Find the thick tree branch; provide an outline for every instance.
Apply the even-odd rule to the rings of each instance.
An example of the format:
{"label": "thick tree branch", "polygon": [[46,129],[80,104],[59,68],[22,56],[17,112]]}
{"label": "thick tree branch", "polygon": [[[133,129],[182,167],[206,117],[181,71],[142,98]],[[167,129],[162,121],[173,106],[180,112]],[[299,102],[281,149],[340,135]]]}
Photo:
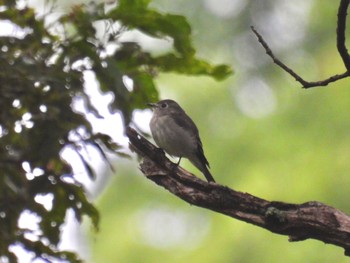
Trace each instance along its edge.
{"label": "thick tree branch", "polygon": [[328,84],[350,76],[350,56],[346,47],[345,34],[346,26],[347,10],[350,3],[350,0],[341,0],[340,5],[338,11],[337,34],[337,45],[338,51],[341,57],[346,68],[346,72],[339,74],[334,75],[328,78],[323,80],[310,82],[305,80],[299,75],[294,71],[286,65],[274,55],[272,51],[264,39],[253,26],[251,28],[253,32],[257,37],[259,42],[264,48],[267,54],[271,57],[275,64],[282,68],[285,71],[295,78],[298,82],[302,84],[303,88],[308,88],[322,86],[327,86]]}
{"label": "thick tree branch", "polygon": [[175,164],[165,157],[164,152],[155,146],[131,128],[127,128],[126,133],[130,141],[129,145],[131,149],[143,157],[143,161],[140,166],[142,171],[147,178],[166,189],[173,194],[193,205],[209,209],[229,216],[261,227],[271,231],[271,232],[289,236],[289,241],[299,241],[311,238],[315,239],[344,248],[346,255],[350,256],[350,216],[336,209],[319,202],[309,202],[302,204],[290,204],[281,202],[265,200],[246,193],[239,192],[224,186],[214,183],[208,183],[194,176]]}

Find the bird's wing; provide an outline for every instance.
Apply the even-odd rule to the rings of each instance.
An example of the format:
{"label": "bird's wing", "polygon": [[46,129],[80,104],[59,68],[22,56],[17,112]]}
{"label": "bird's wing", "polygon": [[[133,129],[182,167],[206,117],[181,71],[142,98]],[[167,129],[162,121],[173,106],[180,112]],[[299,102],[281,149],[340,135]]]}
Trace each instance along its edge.
{"label": "bird's wing", "polygon": [[173,119],[178,125],[186,130],[190,130],[194,131],[193,135],[199,137],[198,129],[197,128],[195,124],[189,116],[184,112],[183,112],[186,116],[186,118],[179,118],[176,113],[172,113],[173,117]]}
{"label": "bird's wing", "polygon": [[198,129],[195,124],[189,116],[185,113],[187,117],[188,118],[173,118],[173,119],[178,125],[187,130],[192,130],[193,132],[194,130],[193,135],[198,143],[197,148],[197,153],[196,153],[198,157],[201,161],[203,163],[209,167],[209,164],[204,154],[202,143],[199,134]]}

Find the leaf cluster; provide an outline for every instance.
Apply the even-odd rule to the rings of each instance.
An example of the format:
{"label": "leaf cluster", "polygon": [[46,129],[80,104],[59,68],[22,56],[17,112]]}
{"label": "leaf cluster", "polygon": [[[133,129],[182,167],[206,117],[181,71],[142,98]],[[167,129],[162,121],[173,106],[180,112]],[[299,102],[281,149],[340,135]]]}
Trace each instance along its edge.
{"label": "leaf cluster", "polygon": [[[84,215],[90,217],[96,229],[98,229],[99,213],[88,199],[83,186],[78,182],[71,165],[60,158],[62,150],[70,148],[78,155],[88,174],[93,179],[95,173],[83,150],[92,145],[105,159],[107,152],[118,153],[120,146],[107,135],[94,132],[92,126],[82,114],[74,110],[74,101],[78,98],[83,99],[86,111],[102,119],[98,110],[92,103],[84,88],[84,73],[88,70],[95,74],[101,92],[111,92],[115,99],[108,105],[111,112],[118,112],[122,115],[125,125],[129,123],[134,109],[144,109],[146,102],[158,100],[158,94],[153,78],[160,72],[174,72],[186,74],[211,76],[219,80],[228,76],[231,72],[230,68],[224,65],[214,66],[195,57],[195,51],[191,42],[191,28],[184,17],[170,14],[163,14],[148,8],[149,1],[141,0],[120,0],[118,5],[106,11],[105,4],[76,5],[71,12],[57,16],[52,9],[44,15],[39,15],[34,9],[27,6],[22,8],[14,1],[4,1],[0,2],[0,22],[9,24],[14,30],[13,34],[0,36],[0,223],[0,261],[17,262],[17,257],[11,248],[15,245],[20,246],[32,253],[34,258],[40,258],[49,262],[53,259],[72,262],[80,262],[77,255],[68,251],[59,251],[60,233],[68,210],[73,211],[76,218],[80,223]],[[155,38],[173,40],[173,49],[164,55],[156,56],[143,50],[139,42],[120,42],[120,38],[126,31],[137,30]],[[19,219],[24,211],[33,214],[40,220],[36,227],[26,229],[19,226]],[[50,197],[52,201],[48,207],[37,201],[40,196]],[[127,75],[133,82],[132,90],[126,86],[123,79]],[[115,47],[115,52],[108,52],[111,46]],[[102,29],[103,37],[97,35]]]}

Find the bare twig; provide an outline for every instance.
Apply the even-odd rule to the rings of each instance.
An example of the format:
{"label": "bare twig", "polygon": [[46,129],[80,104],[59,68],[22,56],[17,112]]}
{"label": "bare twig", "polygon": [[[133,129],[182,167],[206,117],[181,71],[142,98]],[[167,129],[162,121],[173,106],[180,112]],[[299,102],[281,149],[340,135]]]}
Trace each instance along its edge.
{"label": "bare twig", "polygon": [[144,158],[140,166],[142,171],[146,177],[167,190],[190,204],[205,208],[249,223],[266,229],[274,233],[289,236],[289,241],[301,241],[309,238],[318,240],[344,248],[346,256],[350,256],[350,216],[334,208],[318,202],[309,202],[302,204],[291,204],[282,202],[265,200],[246,193],[239,192],[214,182],[208,183],[196,177],[169,161],[161,150],[152,144],[139,134],[133,128],[127,128],[127,135],[130,141],[130,148]]}
{"label": "bare twig", "polygon": [[347,10],[349,5],[350,0],[341,0],[340,5],[338,11],[337,36],[337,45],[338,51],[342,59],[347,70],[341,74],[337,74],[323,80],[310,82],[305,80],[293,70],[287,66],[275,56],[270,48],[266,42],[263,38],[253,26],[251,28],[254,33],[257,37],[259,42],[264,48],[266,52],[278,66],[295,78],[298,82],[302,84],[303,88],[308,88],[322,86],[327,86],[328,84],[350,76],[350,56],[346,47],[345,40],[346,19],[347,15]]}
{"label": "bare twig", "polygon": [[274,55],[272,51],[268,45],[263,38],[252,25],[251,28],[254,33],[257,37],[260,44],[265,48],[267,55],[269,55],[275,63],[291,75],[299,82],[305,87],[305,85],[308,85],[308,82],[303,79],[296,73],[282,62],[276,57]]}

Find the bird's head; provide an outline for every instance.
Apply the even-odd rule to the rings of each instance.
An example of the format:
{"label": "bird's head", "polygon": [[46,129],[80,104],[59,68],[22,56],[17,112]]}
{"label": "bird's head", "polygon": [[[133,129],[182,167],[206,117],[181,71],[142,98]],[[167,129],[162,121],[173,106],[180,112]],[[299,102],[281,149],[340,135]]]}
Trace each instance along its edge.
{"label": "bird's head", "polygon": [[166,100],[162,100],[156,103],[148,103],[147,105],[151,107],[153,110],[155,114],[167,114],[172,113],[183,112],[183,110],[179,105],[178,103],[173,100],[167,99]]}

